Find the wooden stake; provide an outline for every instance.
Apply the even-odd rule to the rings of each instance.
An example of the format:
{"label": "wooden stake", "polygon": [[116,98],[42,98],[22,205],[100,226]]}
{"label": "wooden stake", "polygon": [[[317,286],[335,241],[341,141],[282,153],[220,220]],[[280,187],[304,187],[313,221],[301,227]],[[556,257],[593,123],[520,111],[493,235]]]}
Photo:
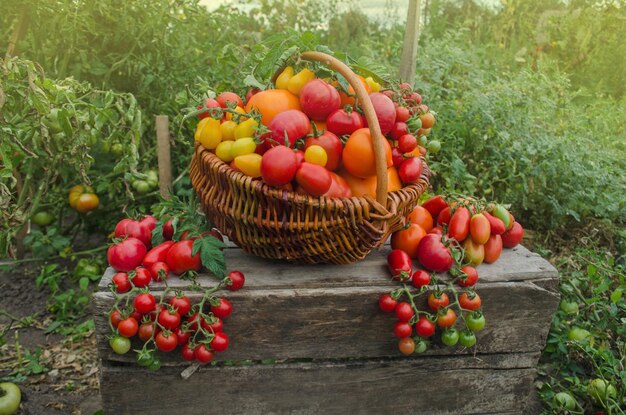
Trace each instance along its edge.
{"label": "wooden stake", "polygon": [[167,116],[159,115],[156,118],[157,148],[160,194],[165,199],[169,199],[172,186],[171,163],[170,147],[169,124],[169,120]]}
{"label": "wooden stake", "polygon": [[30,18],[30,15],[27,8],[22,13],[19,19],[18,23],[13,32],[7,48],[6,55],[7,59],[17,54],[18,43],[23,37],[26,33]]}
{"label": "wooden stake", "polygon": [[409,5],[403,47],[399,72],[399,78],[403,81],[407,82],[413,86],[415,81],[416,63],[419,34],[420,10],[421,9],[420,0],[409,0]]}

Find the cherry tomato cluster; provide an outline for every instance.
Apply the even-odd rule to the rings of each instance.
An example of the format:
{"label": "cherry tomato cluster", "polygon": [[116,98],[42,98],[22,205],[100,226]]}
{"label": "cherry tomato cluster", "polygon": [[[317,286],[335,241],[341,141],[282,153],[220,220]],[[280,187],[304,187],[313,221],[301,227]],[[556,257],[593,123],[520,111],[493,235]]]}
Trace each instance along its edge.
{"label": "cherry tomato cluster", "polygon": [[[245,281],[244,273],[233,271],[224,276],[217,285],[209,289],[202,289],[196,284],[191,285],[193,289],[203,290],[202,299],[195,305],[184,293],[168,288],[168,278],[175,278],[171,274],[182,275],[186,278],[195,278],[203,265],[211,269],[216,269],[203,262],[204,250],[213,249],[213,257],[221,255],[221,235],[215,231],[205,232],[196,237],[189,236],[188,232],[183,233],[178,241],[170,240],[174,234],[173,219],[169,219],[158,228],[159,237],[166,240],[152,248],[152,242],[158,220],[149,215],[139,220],[123,219],[116,225],[114,233],[118,241],[109,248],[107,255],[109,263],[117,272],[112,278],[111,289],[115,296],[115,302],[109,313],[109,321],[113,334],[110,338],[110,345],[115,353],[126,354],[131,348],[131,338],[137,336],[143,345],[137,354],[137,362],[141,365],[156,370],[162,365],[155,351],[170,352],[180,346],[183,360],[205,363],[212,361],[215,353],[227,350],[229,339],[223,328],[223,320],[229,317],[232,311],[232,305],[227,299],[214,296],[214,292],[225,288],[232,291],[241,290]],[[149,288],[152,281],[160,281],[165,285],[156,298]],[[207,239],[210,243],[204,243],[202,239]],[[199,249],[193,249],[197,242]]]}
{"label": "cherry tomato cluster", "polygon": [[[294,68],[288,65],[276,79],[275,88],[262,91],[252,90],[247,94],[245,105],[241,98],[232,92],[224,92],[198,106],[199,121],[195,134],[195,141],[200,143],[232,168],[274,187],[312,196],[345,197],[370,195],[376,197],[376,166],[371,135],[352,86],[344,86],[336,79],[319,79],[314,72],[307,68],[295,73]],[[419,180],[422,170],[422,158],[426,153],[426,138],[435,122],[434,114],[422,102],[422,96],[405,83],[393,89],[380,90],[380,85],[371,78],[358,77],[373,104],[382,132],[386,137],[384,148],[388,171],[388,190],[394,191]]]}
{"label": "cherry tomato cluster", "polygon": [[[523,236],[523,228],[503,206],[465,197],[450,198],[450,203],[441,195],[432,197],[416,208],[409,214],[406,228],[393,234],[391,240],[392,250],[388,256],[388,266],[394,280],[401,282],[403,287],[379,297],[379,308],[385,312],[395,312],[398,319],[394,327],[394,333],[399,339],[399,349],[404,354],[421,353],[427,349],[429,340],[435,333],[438,326],[441,330],[441,343],[447,346],[453,346],[459,343],[464,347],[472,347],[476,342],[475,332],[482,330],[486,323],[481,310],[482,300],[474,288],[478,280],[478,273],[475,267],[484,261],[490,263],[499,259],[503,246],[510,249],[520,243]],[[427,310],[420,310],[416,304],[419,297],[426,297]],[[465,327],[460,331],[454,327],[459,318]],[[413,259],[417,259],[423,269],[413,269]],[[445,278],[436,273],[448,272],[451,278]]]}

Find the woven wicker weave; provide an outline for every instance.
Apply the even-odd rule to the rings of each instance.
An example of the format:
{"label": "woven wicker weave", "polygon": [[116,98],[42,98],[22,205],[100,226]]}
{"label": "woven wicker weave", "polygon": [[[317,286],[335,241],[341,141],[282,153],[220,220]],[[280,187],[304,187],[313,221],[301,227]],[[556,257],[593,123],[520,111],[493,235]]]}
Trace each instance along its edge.
{"label": "woven wicker weave", "polygon": [[197,193],[209,221],[213,225],[244,250],[261,257],[287,260],[296,262],[349,264],[362,259],[374,249],[384,244],[390,234],[403,226],[406,217],[416,205],[420,196],[428,186],[430,172],[425,163],[421,178],[418,182],[387,194],[387,173],[381,133],[375,113],[366,91],[354,73],[345,65],[331,56],[317,52],[304,52],[300,59],[319,61],[342,74],[353,87],[365,114],[372,135],[377,167],[377,198],[365,197],[338,198],[312,197],[270,187],[258,179],[254,179],[232,169],[204,147],[197,144],[191,163],[190,174],[192,184]]}

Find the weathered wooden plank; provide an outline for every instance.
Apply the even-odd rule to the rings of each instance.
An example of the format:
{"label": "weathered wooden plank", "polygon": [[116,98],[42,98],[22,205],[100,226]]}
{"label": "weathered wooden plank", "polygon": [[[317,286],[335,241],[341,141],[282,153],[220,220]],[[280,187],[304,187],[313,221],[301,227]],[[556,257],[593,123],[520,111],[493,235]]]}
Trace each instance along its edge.
{"label": "weathered wooden plank", "polygon": [[101,375],[103,406],[106,414],[168,414],[183,408],[187,415],[223,413],[234,414],[405,414],[523,414],[534,390],[532,386],[535,370],[532,366],[539,356],[539,352],[530,354],[486,355],[476,359],[463,356],[441,357],[427,357],[339,362],[293,363],[286,364],[219,367],[203,367],[186,381],[181,380],[178,368],[163,368],[156,373],[134,367],[103,365]]}
{"label": "weathered wooden plank", "polygon": [[[250,289],[224,294],[233,302],[234,312],[225,324],[231,343],[229,350],[218,356],[220,360],[263,359],[371,357],[397,356],[396,339],[392,333],[395,316],[382,313],[378,310],[377,299],[381,293],[390,291],[391,285],[327,289],[317,288],[260,290]],[[486,328],[477,334],[479,345],[477,353],[522,352],[540,351],[544,346],[552,315],[558,304],[558,295],[529,282],[514,282],[500,283],[484,282],[477,287],[483,301],[483,310],[488,322]],[[102,358],[126,362],[133,357],[115,355],[109,349],[102,336],[109,331],[105,316],[112,303],[112,293],[96,293],[94,299],[99,348]],[[458,348],[439,347],[436,343],[427,354],[434,355],[445,355],[457,353],[470,354],[473,351],[462,351]],[[163,356],[163,361],[183,364],[176,353]]]}
{"label": "weathered wooden plank", "polygon": [[[246,274],[246,289],[319,288],[327,288],[361,286],[378,286],[387,284],[389,280],[389,273],[386,267],[386,257],[390,249],[388,245],[381,249],[373,252],[365,259],[359,263],[347,265],[337,265],[321,264],[315,265],[293,264],[283,261],[262,259],[246,253],[238,249],[225,249],[226,260],[229,268],[240,270]],[[559,278],[556,269],[547,261],[523,247],[519,246],[513,249],[504,250],[500,259],[493,264],[483,264],[478,269],[481,282],[500,282],[523,281]],[[108,268],[100,284],[100,290],[106,290],[114,271]],[[169,280],[170,287],[181,288],[189,287],[189,282],[175,278]],[[198,281],[202,284],[214,284],[216,279],[204,274]],[[157,289],[161,284],[154,284],[152,289]]]}

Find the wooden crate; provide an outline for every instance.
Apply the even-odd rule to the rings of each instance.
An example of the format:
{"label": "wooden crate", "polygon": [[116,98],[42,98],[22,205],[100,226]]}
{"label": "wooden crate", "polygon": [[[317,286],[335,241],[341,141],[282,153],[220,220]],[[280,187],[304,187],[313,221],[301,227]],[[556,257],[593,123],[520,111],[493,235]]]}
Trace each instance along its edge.
{"label": "wooden crate", "polygon": [[[181,361],[177,352],[162,356],[163,368],[156,373],[136,366],[131,355],[119,356],[111,352],[104,337],[109,331],[106,315],[114,297],[106,289],[113,271],[107,270],[93,301],[101,362],[101,388],[105,414],[165,414],[182,407],[185,414],[284,414],[351,413],[452,414],[508,414],[537,413],[533,383],[538,359],[545,342],[552,316],[559,302],[557,271],[545,260],[520,246],[512,250],[506,250],[495,264],[480,266],[477,290],[481,296],[488,327],[478,334],[478,346],[475,351],[434,345],[424,354],[408,358],[398,355],[397,341],[392,332],[394,317],[380,312],[377,306],[378,296],[398,285],[390,282],[385,260],[388,248],[373,253],[362,262],[351,265],[298,265],[259,259],[234,248],[226,249],[227,264],[246,273],[246,285],[242,291],[223,294],[233,302],[234,312],[225,324],[230,340],[230,349],[218,355],[218,365],[202,367],[186,381],[179,375],[188,364]],[[174,278],[169,285],[184,288],[188,283]]]}

